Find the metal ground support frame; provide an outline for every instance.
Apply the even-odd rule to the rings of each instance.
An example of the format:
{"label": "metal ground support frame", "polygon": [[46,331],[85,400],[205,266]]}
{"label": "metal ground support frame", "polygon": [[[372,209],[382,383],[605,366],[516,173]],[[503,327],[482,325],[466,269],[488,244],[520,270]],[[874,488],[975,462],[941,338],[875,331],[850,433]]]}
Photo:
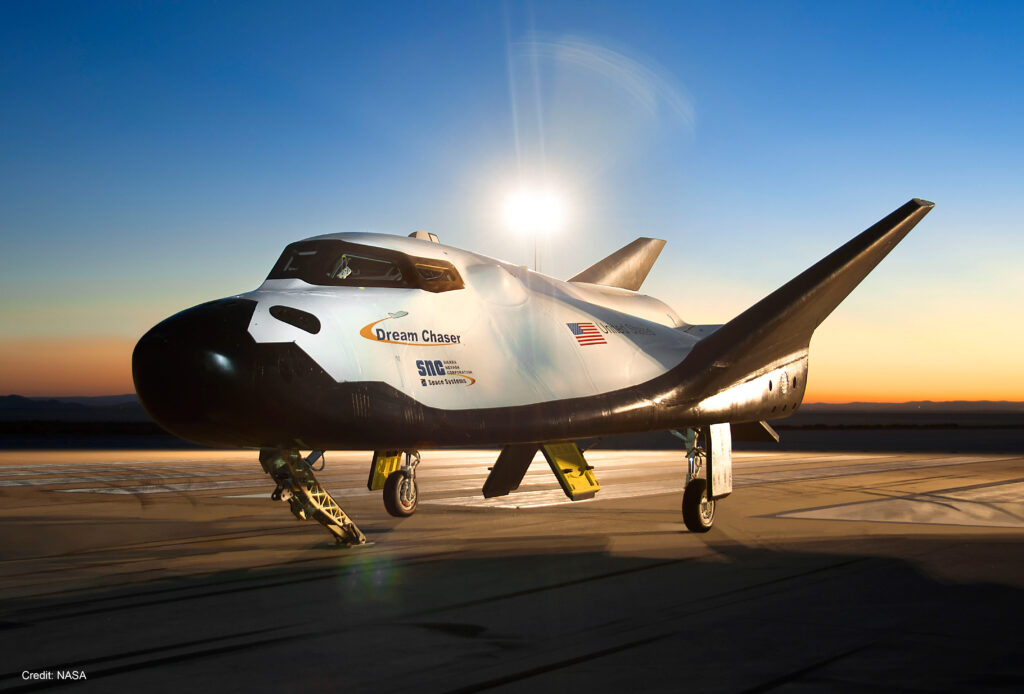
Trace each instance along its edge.
{"label": "metal ground support frame", "polygon": [[263,449],[260,453],[260,464],[278,485],[270,498],[288,502],[291,511],[298,520],[315,519],[333,535],[338,543],[349,546],[366,544],[366,539],[364,535],[328,492],[320,485],[308,463],[303,459],[297,450]]}
{"label": "metal ground support frame", "polygon": [[587,463],[576,442],[572,441],[559,442],[542,444],[541,449],[567,497],[574,501],[584,500],[594,497],[601,488],[593,472],[594,468]]}

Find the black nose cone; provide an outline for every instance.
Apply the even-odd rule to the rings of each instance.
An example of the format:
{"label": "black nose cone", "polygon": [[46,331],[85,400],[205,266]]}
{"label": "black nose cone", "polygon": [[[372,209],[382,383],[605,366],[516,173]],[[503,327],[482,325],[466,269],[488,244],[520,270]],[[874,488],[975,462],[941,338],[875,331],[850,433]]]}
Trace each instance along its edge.
{"label": "black nose cone", "polygon": [[172,316],[154,327],[140,339],[133,352],[133,377],[137,394],[145,409],[156,422],[175,435],[202,444],[221,446],[243,446],[250,440],[247,431],[255,424],[247,411],[254,399],[256,371],[255,344],[247,330],[257,303],[244,299],[225,299],[200,305]]}

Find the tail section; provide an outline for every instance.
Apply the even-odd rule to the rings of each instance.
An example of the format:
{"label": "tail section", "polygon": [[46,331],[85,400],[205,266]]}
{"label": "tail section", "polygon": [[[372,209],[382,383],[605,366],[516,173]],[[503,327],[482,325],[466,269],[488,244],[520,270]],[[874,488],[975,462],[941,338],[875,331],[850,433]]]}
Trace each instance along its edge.
{"label": "tail section", "polygon": [[569,282],[582,282],[617,287],[634,291],[638,290],[647,276],[665,244],[664,240],[643,237],[637,239],[590,267],[571,278]]}
{"label": "tail section", "polygon": [[814,331],[821,323],[934,206],[931,202],[913,199],[700,341],[677,368],[683,380],[680,396],[715,393],[752,375],[756,375],[789,356],[805,352]]}

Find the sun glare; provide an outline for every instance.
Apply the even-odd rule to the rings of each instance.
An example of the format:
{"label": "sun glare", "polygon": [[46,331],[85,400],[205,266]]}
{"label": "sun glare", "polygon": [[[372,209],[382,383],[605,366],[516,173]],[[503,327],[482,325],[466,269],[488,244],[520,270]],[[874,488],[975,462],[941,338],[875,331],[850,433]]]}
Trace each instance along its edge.
{"label": "sun glare", "polygon": [[514,231],[533,234],[554,232],[560,229],[565,221],[566,211],[564,202],[560,196],[550,191],[522,189],[509,195],[504,202],[503,217],[507,226]]}

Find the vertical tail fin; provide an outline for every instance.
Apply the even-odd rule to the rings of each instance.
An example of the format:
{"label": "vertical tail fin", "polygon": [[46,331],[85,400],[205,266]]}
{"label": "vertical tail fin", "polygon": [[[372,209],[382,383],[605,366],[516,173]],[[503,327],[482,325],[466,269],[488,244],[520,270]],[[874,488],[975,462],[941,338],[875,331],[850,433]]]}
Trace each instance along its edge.
{"label": "vertical tail fin", "polygon": [[638,291],[659,255],[665,244],[665,240],[641,237],[571,278],[569,282],[582,282],[617,287],[634,291]]}

